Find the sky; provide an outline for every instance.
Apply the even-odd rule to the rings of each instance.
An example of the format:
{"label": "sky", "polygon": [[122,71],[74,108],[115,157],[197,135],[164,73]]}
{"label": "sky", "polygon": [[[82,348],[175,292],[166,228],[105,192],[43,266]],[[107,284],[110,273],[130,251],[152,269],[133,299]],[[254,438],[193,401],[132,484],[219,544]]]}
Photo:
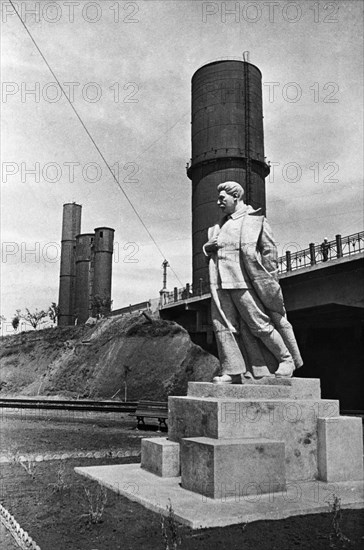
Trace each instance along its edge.
{"label": "sky", "polygon": [[[11,321],[16,309],[45,309],[58,298],[62,204],[74,201],[82,205],[82,232],[92,232],[95,227],[107,226],[115,229],[112,294],[114,309],[158,296],[162,285],[162,262],[165,257],[173,268],[168,271],[168,289],[191,282],[191,184],[184,169],[191,156],[191,76],[205,62],[232,57],[240,60],[246,50],[250,61],[262,71],[265,153],[275,170],[266,178],[267,216],[281,251],[307,248],[309,243],[334,238],[336,234],[348,235],[363,230],[363,70],[362,61],[363,28],[362,1],[309,1],[202,2],[198,0],[76,1],[19,1],[15,3],[30,32],[106,160],[120,180],[117,185],[74,111],[55,84],[55,79],[7,0],[2,2],[2,58],[1,233],[2,249],[1,314]],[[126,194],[157,243],[157,248],[127,201]]]}

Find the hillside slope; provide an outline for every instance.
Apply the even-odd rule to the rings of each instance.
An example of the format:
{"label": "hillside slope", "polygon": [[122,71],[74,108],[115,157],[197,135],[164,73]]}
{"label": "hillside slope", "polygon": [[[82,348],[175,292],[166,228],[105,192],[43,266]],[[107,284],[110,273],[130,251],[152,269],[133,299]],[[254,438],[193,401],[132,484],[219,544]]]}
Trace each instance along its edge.
{"label": "hillside slope", "polygon": [[0,338],[0,396],[18,395],[31,396],[39,395],[76,397],[110,398],[119,391],[118,398],[124,398],[124,377],[125,365],[130,368],[127,379],[128,400],[137,400],[141,398],[164,399],[169,395],[182,395],[186,393],[188,380],[210,380],[218,368],[218,360],[191,342],[189,335],[181,326],[173,322],[156,319],[150,321],[142,315],[117,316],[101,320],[95,327],[64,327],[28,332]]}

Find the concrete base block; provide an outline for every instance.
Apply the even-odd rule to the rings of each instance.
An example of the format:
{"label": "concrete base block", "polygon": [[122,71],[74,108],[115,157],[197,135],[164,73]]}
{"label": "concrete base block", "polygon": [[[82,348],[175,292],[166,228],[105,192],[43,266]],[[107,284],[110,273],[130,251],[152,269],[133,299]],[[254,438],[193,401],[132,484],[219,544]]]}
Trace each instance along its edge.
{"label": "concrete base block", "polygon": [[258,495],[277,492],[285,490],[285,456],[284,443],[270,440],[254,439],[219,440],[201,437],[197,438],[183,439],[181,443],[181,475],[183,488],[212,498],[243,497],[249,495]]}
{"label": "concrete base block", "polygon": [[288,379],[276,378],[263,378],[259,380],[248,381],[244,384],[216,384],[205,382],[188,382],[188,396],[195,397],[207,397],[241,399],[273,399],[277,398],[298,399],[310,399],[319,400],[321,397],[320,380],[311,378],[292,378]]}
{"label": "concrete base block", "polygon": [[176,477],[180,475],[180,445],[165,438],[147,438],[141,440],[141,468],[161,477]]}
{"label": "concrete base block", "polygon": [[310,479],[317,479],[318,472],[317,461],[317,417],[335,417],[339,415],[339,402],[335,400],[263,399],[248,399],[214,398],[210,397],[206,398],[190,397],[169,397],[169,439],[179,443],[183,438],[206,437],[215,439],[260,438],[285,442],[285,465],[287,479],[295,480]]}
{"label": "concrete base block", "polygon": [[320,479],[329,482],[359,480],[363,480],[363,441],[362,418],[348,417],[343,416],[334,418],[318,418],[318,470]]}

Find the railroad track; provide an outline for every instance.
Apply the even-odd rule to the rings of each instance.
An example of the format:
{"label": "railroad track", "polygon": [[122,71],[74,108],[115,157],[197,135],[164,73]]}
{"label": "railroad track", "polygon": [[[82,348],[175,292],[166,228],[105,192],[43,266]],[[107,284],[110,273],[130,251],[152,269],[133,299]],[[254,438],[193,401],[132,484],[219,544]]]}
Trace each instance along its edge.
{"label": "railroad track", "polygon": [[[101,412],[122,412],[135,413],[139,402],[126,401],[128,402],[105,400],[60,400],[48,399],[26,398],[0,398],[0,409],[46,409],[53,410]],[[357,416],[364,418],[364,410],[341,410],[340,415]]]}
{"label": "railroad track", "polygon": [[135,412],[137,408],[138,402],[125,402],[105,400],[59,400],[43,399],[29,398],[25,399],[17,398],[0,398],[0,408],[13,409],[41,409],[56,410],[75,411],[104,412]]}

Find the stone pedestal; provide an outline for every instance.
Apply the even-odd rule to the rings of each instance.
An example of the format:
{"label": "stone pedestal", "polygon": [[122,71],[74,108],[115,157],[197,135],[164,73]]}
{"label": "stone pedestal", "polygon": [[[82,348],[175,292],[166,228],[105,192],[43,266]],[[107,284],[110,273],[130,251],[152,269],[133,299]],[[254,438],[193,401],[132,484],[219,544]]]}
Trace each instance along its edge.
{"label": "stone pedestal", "polygon": [[210,383],[189,383],[187,397],[169,397],[168,439],[144,440],[142,444],[142,468],[161,476],[177,476],[179,471],[177,449],[181,446],[180,468],[182,487],[212,498],[222,498],[226,492],[237,491],[241,494],[254,490],[259,493],[283,491],[286,482],[315,480],[334,481],[359,480],[363,477],[361,424],[360,419],[339,417],[339,401],[321,399],[319,379],[286,379],[266,378],[241,385],[217,385]]}
{"label": "stone pedestal", "polygon": [[285,469],[288,480],[317,479],[318,474],[317,459],[317,418],[337,417],[339,413],[339,402],[335,400],[321,400],[319,380],[313,379],[291,379],[285,380],[267,379],[265,383],[238,385],[217,385],[206,383],[190,383],[187,397],[169,397],[169,439],[179,443],[185,438],[203,437],[217,439],[257,438],[270,439],[283,442],[285,446]]}
{"label": "stone pedestal", "polygon": [[363,508],[363,461],[362,424],[360,418],[340,417],[338,400],[321,400],[319,379],[281,379],[269,378],[242,385],[216,385],[209,383],[190,383],[187,397],[169,397],[168,438],[151,438],[142,440],[141,464],[130,464],[77,468],[78,473],[88,477],[160,514],[168,515],[168,507],[172,504],[176,519],[195,529],[214,527],[270,519],[283,519],[289,516],[328,512],[328,499],[335,495],[340,498],[342,508]]}

